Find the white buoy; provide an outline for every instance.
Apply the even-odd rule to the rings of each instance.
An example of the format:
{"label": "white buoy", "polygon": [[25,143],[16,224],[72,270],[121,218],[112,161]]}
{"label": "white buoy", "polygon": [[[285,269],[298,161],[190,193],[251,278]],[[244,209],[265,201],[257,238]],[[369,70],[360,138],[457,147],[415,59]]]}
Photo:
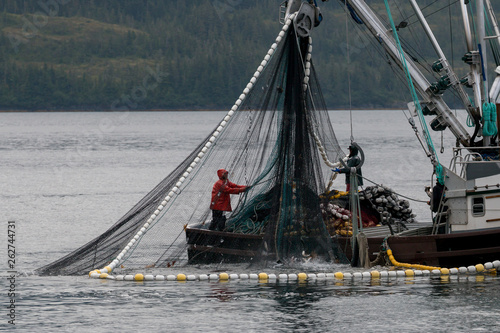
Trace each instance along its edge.
{"label": "white buoy", "polygon": [[241,280],[244,280],[249,279],[249,275],[247,274],[243,274],[245,273],[239,275],[239,276]]}
{"label": "white buoy", "polygon": [[251,273],[250,275],[249,273],[249,278],[253,280],[258,279],[258,274]]}
{"label": "white buoy", "polygon": [[196,276],[192,274],[188,275],[186,276],[188,277],[186,277],[188,281],[194,281],[196,280]]}
{"label": "white buoy", "polygon": [[233,274],[235,273],[231,274],[230,273],[229,277],[231,280],[235,280],[239,279],[239,278],[238,274]]}
{"label": "white buoy", "polygon": [[363,272],[362,275],[363,279],[371,279],[371,273],[369,272]]}
{"label": "white buoy", "polygon": [[484,268],[487,269],[491,269],[493,268],[493,264],[490,262],[488,262],[484,264]]}
{"label": "white buoy", "polygon": [[200,274],[199,276],[199,280],[202,281],[208,280],[208,278],[209,278],[207,274]]}
{"label": "white buoy", "polygon": [[349,273],[345,273],[343,274],[344,280],[349,280],[353,278],[353,274]]}
{"label": "white buoy", "polygon": [[279,280],[285,281],[288,280],[288,275],[286,274],[282,274],[284,273],[278,275]]}
{"label": "white buoy", "polygon": [[389,271],[388,274],[389,277],[397,277],[397,273],[394,271]]}
{"label": "white buoy", "polygon": [[144,277],[145,282],[146,281],[154,281],[154,276],[150,274],[146,275]]}
{"label": "white buoy", "polygon": [[163,281],[165,280],[165,276],[163,275],[156,275],[155,278],[155,280],[159,281]]}
{"label": "white buoy", "polygon": [[279,36],[275,39],[276,43],[280,43],[282,39],[283,38]]}
{"label": "white buoy", "polygon": [[288,280],[293,281],[297,280],[298,278],[297,274],[293,273],[292,273],[288,275]]}
{"label": "white buoy", "polygon": [[174,281],[176,280],[176,276],[171,274],[169,275],[167,275],[166,280],[169,281]]}
{"label": "white buoy", "polygon": [[134,280],[134,276],[132,275],[125,275],[124,280],[128,281],[132,281]]}
{"label": "white buoy", "polygon": [[477,272],[476,271],[476,267],[472,265],[467,267],[468,272],[473,273]]}
{"label": "white buoy", "polygon": [[352,274],[354,279],[360,279],[362,278],[362,274],[360,272],[356,272]]}
{"label": "white buoy", "polygon": [[115,279],[120,281],[124,280],[124,276],[122,275],[117,275],[115,278]]}

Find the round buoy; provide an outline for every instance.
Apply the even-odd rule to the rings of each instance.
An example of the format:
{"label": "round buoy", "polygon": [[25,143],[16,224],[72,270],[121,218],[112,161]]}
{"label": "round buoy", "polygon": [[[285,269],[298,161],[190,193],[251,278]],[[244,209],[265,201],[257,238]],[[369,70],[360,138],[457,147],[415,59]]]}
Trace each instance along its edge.
{"label": "round buoy", "polygon": [[476,267],[471,265],[472,266],[468,266],[467,268],[468,272],[473,273],[477,272],[476,271]]}
{"label": "round buoy", "polygon": [[379,276],[381,276],[379,271],[373,270],[375,271],[371,271],[370,273],[372,278],[377,279],[381,277]]}
{"label": "round buoy", "polygon": [[481,264],[477,264],[476,266],[475,264],[475,268],[477,272],[483,272],[485,270],[485,266]]}
{"label": "round buoy", "polygon": [[404,271],[407,278],[408,277],[412,277],[416,274],[415,273],[413,270],[409,269],[408,269]]}
{"label": "round buoy", "polygon": [[267,280],[268,278],[268,274],[263,272],[262,272],[258,274],[258,279],[261,280]]}
{"label": "round buoy", "polygon": [[229,275],[226,273],[220,273],[219,276],[219,280],[224,281],[230,280],[229,279]]}
{"label": "round buoy", "polygon": [[284,281],[288,280],[288,275],[286,274],[279,274],[278,278],[280,279],[278,280],[282,280]]}
{"label": "round buoy", "polygon": [[341,272],[336,272],[335,274],[334,272],[334,277],[337,279],[341,280],[344,279],[344,274]]}
{"label": "round buoy", "polygon": [[135,281],[143,281],[144,279],[144,275],[139,273],[135,275],[134,278]]}
{"label": "round buoy", "polygon": [[178,276],[176,277],[177,281],[186,281],[186,277],[187,278],[185,274],[180,273],[176,275]]}
{"label": "round buoy", "polygon": [[298,280],[301,281],[306,280],[307,278],[307,274],[305,273],[299,273],[297,276]]}
{"label": "round buoy", "polygon": [[448,275],[450,274],[450,270],[447,268],[441,268],[440,272],[441,272],[442,275]]}

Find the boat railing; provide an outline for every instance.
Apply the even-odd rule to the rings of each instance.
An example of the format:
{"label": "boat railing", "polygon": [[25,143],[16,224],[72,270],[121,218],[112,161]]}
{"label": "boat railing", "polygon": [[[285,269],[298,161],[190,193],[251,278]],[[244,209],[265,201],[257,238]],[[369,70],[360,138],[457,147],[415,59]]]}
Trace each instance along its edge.
{"label": "boat railing", "polygon": [[[490,146],[486,147],[476,147],[472,148],[477,151],[470,152],[471,147],[453,147],[453,157],[450,162],[450,169],[464,179],[467,165],[471,164],[484,163],[498,163],[498,160],[486,159],[483,156],[480,152],[483,150],[485,151],[491,151],[493,150],[500,151],[500,146]],[[456,171],[460,168],[459,172]]]}

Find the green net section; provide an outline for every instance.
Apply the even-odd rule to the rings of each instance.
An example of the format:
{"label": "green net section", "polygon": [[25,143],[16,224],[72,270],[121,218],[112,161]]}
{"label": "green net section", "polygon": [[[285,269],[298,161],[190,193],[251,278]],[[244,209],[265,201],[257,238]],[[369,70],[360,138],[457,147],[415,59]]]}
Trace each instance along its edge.
{"label": "green net section", "polygon": [[[344,156],[337,142],[310,57],[310,39],[297,37],[294,27],[290,27],[251,89],[246,91],[243,101],[224,126],[201,159],[197,157],[209,141],[213,139],[212,133],[179,166],[106,232],[63,258],[37,270],[41,274],[87,274],[90,270],[108,265],[125,247],[129,247],[115,271],[150,268],[168,268],[189,263],[185,230],[186,226],[207,230],[211,219],[210,203],[212,187],[217,179],[217,170],[223,168],[229,171],[229,180],[237,184],[252,186],[245,194],[231,196],[233,211],[227,215],[226,232],[260,235],[263,241],[260,249],[253,249],[267,259],[286,262],[305,254],[322,257],[328,260],[342,260],[343,255],[328,233],[322,217],[319,194],[323,193],[331,172],[320,157],[313,134],[319,138],[330,162]],[[137,235],[150,216],[157,211],[158,215],[144,233]],[[163,205],[165,196],[171,194],[173,198],[158,212],[157,207]],[[177,183],[179,190],[172,194],[172,189]],[[134,236],[136,240],[132,246],[127,245]],[[186,178],[181,184],[177,181],[182,177]],[[193,160],[198,164],[191,169]]]}

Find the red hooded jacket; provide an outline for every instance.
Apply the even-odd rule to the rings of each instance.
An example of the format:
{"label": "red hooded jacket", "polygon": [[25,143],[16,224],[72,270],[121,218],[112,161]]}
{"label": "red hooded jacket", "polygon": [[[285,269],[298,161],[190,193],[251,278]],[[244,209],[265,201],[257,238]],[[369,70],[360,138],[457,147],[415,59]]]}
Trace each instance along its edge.
{"label": "red hooded jacket", "polygon": [[247,186],[238,185],[231,182],[223,177],[227,171],[223,169],[219,169],[217,172],[219,179],[213,186],[211,204],[209,208],[213,210],[226,211],[232,211],[230,200],[230,194],[238,194],[246,191]]}

